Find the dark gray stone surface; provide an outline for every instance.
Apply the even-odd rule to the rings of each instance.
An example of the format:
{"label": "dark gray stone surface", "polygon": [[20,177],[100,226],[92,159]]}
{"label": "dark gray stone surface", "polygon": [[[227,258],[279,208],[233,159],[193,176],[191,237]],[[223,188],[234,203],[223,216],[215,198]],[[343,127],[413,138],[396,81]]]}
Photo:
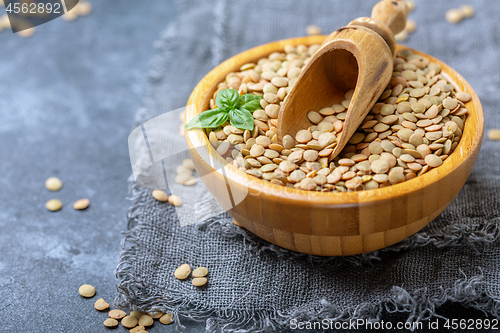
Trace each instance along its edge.
{"label": "dark gray stone surface", "polygon": [[[69,22],[58,19],[38,27],[33,37],[25,39],[4,30],[0,35],[0,304],[0,332],[99,332],[105,329],[102,323],[107,315],[96,311],[92,305],[97,298],[104,297],[109,303],[116,295],[114,272],[120,251],[121,231],[126,229],[127,179],[131,172],[127,143],[134,117],[145,93],[149,61],[154,53],[153,43],[177,13],[173,1],[144,2],[135,0],[91,1],[95,7],[92,15]],[[78,295],[78,287],[85,282],[96,286],[98,294],[92,299],[84,299]],[[44,188],[45,179],[54,175],[62,179],[64,186],[59,192],[50,192]],[[45,201],[56,197],[64,203],[62,211],[50,212],[45,209]],[[73,201],[85,197],[90,199],[90,207],[84,211],[75,211],[72,206]],[[151,332],[172,331],[158,323]]]}
{"label": "dark gray stone surface", "polygon": [[[33,37],[25,39],[6,31],[0,33],[0,315],[0,332],[105,332],[102,322],[108,316],[93,309],[94,300],[103,296],[109,303],[116,296],[114,271],[120,250],[121,231],[126,229],[125,211],[130,204],[125,198],[127,194],[127,179],[131,172],[128,154],[127,137],[131,130],[134,116],[145,94],[148,63],[154,52],[153,43],[159,34],[177,14],[172,1],[153,1],[122,0],[118,1],[95,1],[93,14],[70,23],[59,19],[39,27]],[[437,313],[454,318],[485,318],[480,312],[449,304]],[[65,184],[60,192],[48,192],[43,183],[49,176],[59,176]],[[92,299],[83,299],[78,294],[78,287],[86,282],[97,287],[97,295]],[[65,204],[61,211],[52,213],[44,209],[45,201],[56,197]],[[90,199],[91,205],[85,212],[71,209],[72,202],[84,196]],[[173,332],[175,328],[157,323],[148,332]],[[201,332],[204,324],[188,326],[188,332]],[[395,322],[402,319],[393,315],[383,319]],[[122,327],[115,331],[127,332]]]}

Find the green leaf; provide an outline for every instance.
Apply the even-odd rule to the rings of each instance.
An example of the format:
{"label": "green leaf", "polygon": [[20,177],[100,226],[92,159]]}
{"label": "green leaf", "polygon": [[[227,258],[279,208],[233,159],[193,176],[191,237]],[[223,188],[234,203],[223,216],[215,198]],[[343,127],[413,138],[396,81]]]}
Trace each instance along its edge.
{"label": "green leaf", "polygon": [[262,109],[261,105],[259,100],[253,100],[241,106],[243,108],[247,110],[252,113],[256,110],[258,109]]}
{"label": "green leaf", "polygon": [[263,97],[258,95],[252,94],[245,94],[240,96],[240,106],[251,101],[256,100],[260,101]]}
{"label": "green leaf", "polygon": [[215,102],[218,108],[227,112],[238,107],[240,96],[237,90],[233,89],[223,89],[217,93],[216,100]]}
{"label": "green leaf", "polygon": [[198,115],[185,125],[185,128],[189,130],[196,128],[215,128],[220,126],[227,121],[228,117],[228,112],[215,108],[217,109],[209,110],[205,111]]}
{"label": "green leaf", "polygon": [[258,95],[250,94],[245,94],[241,96],[240,95],[240,100],[239,105],[240,109],[242,107],[252,113],[256,110],[262,108],[260,104],[260,100],[264,97]]}
{"label": "green leaf", "polygon": [[231,125],[239,129],[245,129],[250,130],[250,131],[254,129],[254,119],[251,113],[247,110],[243,108],[239,108],[241,109],[237,109],[231,110],[229,112],[229,116]]}

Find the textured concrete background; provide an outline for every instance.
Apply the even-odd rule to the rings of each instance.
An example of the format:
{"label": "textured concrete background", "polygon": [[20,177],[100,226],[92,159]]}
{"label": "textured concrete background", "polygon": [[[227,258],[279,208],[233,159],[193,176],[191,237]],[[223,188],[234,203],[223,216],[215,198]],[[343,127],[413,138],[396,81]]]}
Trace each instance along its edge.
{"label": "textured concrete background", "polygon": [[[177,13],[172,1],[153,1],[146,3],[134,0],[106,1],[91,1],[95,7],[92,15],[69,22],[57,19],[39,27],[31,38],[22,38],[6,30],[0,33],[0,267],[0,332],[99,332],[105,329],[102,323],[107,315],[96,311],[92,305],[97,298],[104,297],[109,303],[116,295],[114,272],[120,251],[121,231],[126,229],[127,179],[131,172],[128,154],[127,138],[132,128],[133,120],[145,91],[149,60],[154,53],[153,43]],[[45,178],[57,175],[65,184],[60,192],[50,192],[44,188]],[[78,287],[85,282],[96,286],[98,294],[92,299],[84,299],[78,295]],[[59,198],[64,204],[62,211],[48,212],[44,203],[51,198]],[[85,197],[90,199],[90,207],[84,211],[75,211],[72,206],[73,201]],[[151,332],[175,331],[158,323]]]}
{"label": "textured concrete background", "polygon": [[[153,1],[121,0],[117,1],[95,1],[93,14],[70,23],[59,19],[39,27],[33,37],[25,39],[6,31],[0,33],[0,312],[0,332],[105,332],[102,322],[108,316],[93,309],[94,300],[102,296],[110,303],[116,295],[114,271],[120,250],[121,231],[126,229],[125,212],[130,203],[125,198],[127,194],[127,179],[131,172],[128,154],[127,139],[136,112],[145,93],[148,63],[154,52],[153,43],[161,32],[177,14],[172,1]],[[482,313],[448,304],[437,313],[453,318],[485,318]],[[49,176],[59,176],[65,184],[60,192],[48,192],[43,183]],[[92,299],[82,299],[77,292],[79,286],[85,282],[97,287],[97,295]],[[58,212],[48,212],[44,203],[51,198],[59,198],[65,206]],[[71,208],[73,201],[85,197],[90,198],[91,205],[86,211],[76,211]],[[157,324],[149,332],[174,332],[174,327]],[[202,332],[204,325],[195,324],[188,327],[189,332]],[[387,316],[385,320],[397,321],[399,317]],[[126,332],[122,326],[117,331]]]}

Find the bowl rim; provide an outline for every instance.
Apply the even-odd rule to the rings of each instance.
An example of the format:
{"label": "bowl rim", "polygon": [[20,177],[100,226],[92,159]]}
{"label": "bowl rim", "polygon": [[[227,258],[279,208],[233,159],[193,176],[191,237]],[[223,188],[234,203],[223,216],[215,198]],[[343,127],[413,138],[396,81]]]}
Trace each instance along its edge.
{"label": "bowl rim", "polygon": [[[371,203],[375,201],[390,200],[400,196],[406,196],[422,190],[453,172],[457,167],[468,159],[473,158],[475,150],[480,148],[484,133],[484,116],[481,104],[477,95],[471,86],[459,73],[442,61],[423,52],[398,44],[397,51],[408,49],[415,53],[423,56],[440,65],[444,75],[461,91],[467,92],[471,96],[471,100],[466,105],[474,105],[475,122],[471,123],[471,113],[467,115],[461,140],[451,155],[444,161],[442,165],[410,180],[378,189],[342,192],[325,192],[309,191],[276,185],[247,174],[227,162],[210,143],[207,136],[203,130],[194,130],[184,131],[189,150],[199,155],[193,147],[206,147],[211,162],[208,162],[200,156],[208,165],[225,165],[225,177],[247,187],[249,192],[265,193],[268,200],[280,201],[284,198],[294,200],[294,204],[320,206],[324,205],[347,206]],[[184,118],[184,124],[199,114],[201,109],[206,106],[217,85],[228,73],[236,71],[245,63],[253,62],[275,51],[283,50],[286,45],[303,45],[321,44],[327,35],[312,36],[284,39],[257,46],[236,55],[224,61],[205,75],[193,90],[188,101]],[[455,80],[449,74],[457,78]]]}

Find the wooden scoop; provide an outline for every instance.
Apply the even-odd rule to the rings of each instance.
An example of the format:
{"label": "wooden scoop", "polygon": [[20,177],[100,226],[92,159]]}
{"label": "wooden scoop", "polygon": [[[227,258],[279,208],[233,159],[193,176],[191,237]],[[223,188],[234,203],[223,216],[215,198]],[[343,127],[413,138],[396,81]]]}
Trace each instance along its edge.
{"label": "wooden scoop", "polygon": [[342,131],[337,134],[336,140],[337,144],[329,158],[331,160],[340,153],[388,85],[392,75],[394,58],[396,51],[396,42],[393,36],[404,29],[408,12],[408,8],[403,0],[392,1],[388,0],[382,0],[373,7],[371,18],[359,18],[330,34],[312,58],[299,77],[280,109],[278,120],[278,139],[281,143],[283,136],[288,134],[295,138],[295,134],[300,130],[309,128],[311,124],[307,116],[308,112],[312,110],[317,111],[322,108],[342,103],[345,99],[345,92],[354,89]]}

